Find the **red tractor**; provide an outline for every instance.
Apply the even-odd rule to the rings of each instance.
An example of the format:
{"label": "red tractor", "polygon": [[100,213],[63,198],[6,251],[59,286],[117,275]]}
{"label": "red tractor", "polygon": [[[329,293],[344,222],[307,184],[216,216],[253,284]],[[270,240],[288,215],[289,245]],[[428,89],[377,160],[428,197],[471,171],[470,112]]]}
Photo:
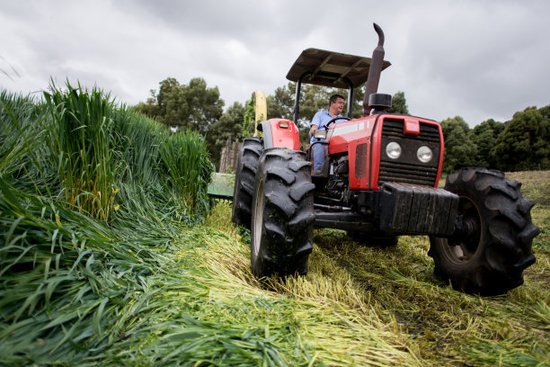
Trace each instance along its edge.
{"label": "red tractor", "polygon": [[329,123],[316,131],[317,143],[326,151],[323,169],[313,172],[310,152],[300,151],[299,130],[293,121],[285,119],[270,119],[261,123],[262,138],[245,139],[240,152],[234,189],[232,221],[251,229],[251,267],[255,276],[307,274],[308,255],[312,252],[312,232],[314,227],[344,229],[350,237],[359,242],[383,245],[395,245],[399,235],[428,235],[430,239],[429,255],[434,258],[436,274],[451,283],[456,290],[486,295],[502,294],[524,283],[522,271],[536,261],[531,249],[532,241],[540,230],[531,222],[530,211],[533,204],[522,197],[519,182],[506,179],[503,173],[482,168],[465,168],[448,176],[444,190],[438,187],[444,156],[444,140],[440,124],[430,119],[384,112],[391,106],[391,96],[377,93],[380,72],[391,64],[384,59],[384,36],[382,30],[374,24],[379,40],[371,58],[313,49],[304,50],[289,71],[287,79],[296,83],[294,121],[298,121],[301,84],[306,83],[336,88],[348,88],[348,114],[351,109],[353,89],[365,84],[364,117]]}

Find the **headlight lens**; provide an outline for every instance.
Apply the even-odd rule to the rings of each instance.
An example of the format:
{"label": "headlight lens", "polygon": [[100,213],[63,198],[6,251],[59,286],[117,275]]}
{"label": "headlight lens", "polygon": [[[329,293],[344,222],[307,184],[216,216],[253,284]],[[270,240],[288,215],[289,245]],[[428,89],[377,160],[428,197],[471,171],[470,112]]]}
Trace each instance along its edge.
{"label": "headlight lens", "polygon": [[427,146],[421,146],[417,151],[417,157],[421,163],[427,163],[431,161],[433,157],[433,153],[431,149]]}
{"label": "headlight lens", "polygon": [[396,142],[391,142],[387,144],[386,149],[386,153],[389,158],[394,159],[398,159],[402,153],[402,149],[400,145]]}

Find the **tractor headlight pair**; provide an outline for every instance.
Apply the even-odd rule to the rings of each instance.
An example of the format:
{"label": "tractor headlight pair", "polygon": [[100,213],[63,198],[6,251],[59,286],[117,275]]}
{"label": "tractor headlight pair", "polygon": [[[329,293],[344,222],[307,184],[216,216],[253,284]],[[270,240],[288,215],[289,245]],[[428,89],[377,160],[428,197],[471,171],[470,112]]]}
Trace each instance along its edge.
{"label": "tractor headlight pair", "polygon": [[[386,145],[386,155],[391,159],[398,159],[402,153],[402,149],[400,144],[396,142],[391,142]],[[423,163],[427,163],[431,161],[433,157],[433,153],[431,149],[427,146],[421,146],[416,152],[418,160]]]}

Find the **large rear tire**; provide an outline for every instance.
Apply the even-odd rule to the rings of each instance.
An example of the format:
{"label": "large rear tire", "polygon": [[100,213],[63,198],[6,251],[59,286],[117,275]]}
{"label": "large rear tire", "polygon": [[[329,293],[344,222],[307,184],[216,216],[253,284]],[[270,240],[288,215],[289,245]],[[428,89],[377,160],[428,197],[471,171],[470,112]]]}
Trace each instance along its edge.
{"label": "large rear tire", "polygon": [[506,179],[501,172],[484,169],[467,168],[448,176],[445,189],[458,195],[459,199],[457,226],[452,237],[448,238],[431,237],[429,254],[434,260],[435,266],[434,273],[444,279],[449,280],[454,288],[469,293],[485,295],[496,295],[505,293],[523,283],[523,270],[535,262],[531,247],[533,238],[539,233],[539,229],[532,223],[530,213],[533,204],[522,197],[519,182]]}
{"label": "large rear tire", "polygon": [[265,151],[260,161],[256,177],[255,192],[253,203],[251,238],[251,266],[253,274],[258,277],[270,276],[275,274],[282,276],[295,274],[306,275],[308,258],[312,250],[312,233],[315,216],[313,205],[313,192],[315,187],[311,180],[310,169],[311,163],[306,161],[304,153],[281,148],[273,148]]}
{"label": "large rear tire", "polygon": [[255,181],[256,172],[263,149],[262,141],[258,138],[247,138],[243,142],[238,159],[234,190],[232,209],[232,222],[242,225],[249,229],[251,225],[251,212]]}

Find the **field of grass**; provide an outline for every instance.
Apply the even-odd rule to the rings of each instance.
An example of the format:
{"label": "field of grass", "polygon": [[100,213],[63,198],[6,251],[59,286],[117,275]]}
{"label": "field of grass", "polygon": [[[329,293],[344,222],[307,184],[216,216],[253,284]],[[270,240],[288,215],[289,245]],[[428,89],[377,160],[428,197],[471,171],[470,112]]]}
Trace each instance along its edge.
{"label": "field of grass", "polygon": [[[524,182],[523,193],[537,204],[532,211],[534,223],[542,229],[533,246],[537,262],[525,271],[525,284],[503,296],[485,298],[459,293],[433,276],[433,262],[427,254],[429,243],[425,237],[401,237],[397,247],[388,249],[368,248],[350,241],[341,230],[315,230],[314,241],[316,245],[310,260],[310,272],[305,278],[293,278],[283,282],[273,281],[264,291],[263,296],[273,300],[281,298],[295,302],[295,313],[301,316],[297,321],[309,345],[313,345],[320,360],[329,365],[488,366],[542,366],[550,364],[550,204],[550,172],[520,172],[506,175]],[[219,259],[212,266],[213,272],[224,270],[241,280],[241,292],[250,287],[261,288],[249,275],[246,239],[239,238],[236,231],[226,224],[230,217],[230,210],[227,204],[218,207],[207,223],[211,227],[216,226],[236,239],[243,248],[237,254],[229,248],[219,254]]]}
{"label": "field of grass", "polygon": [[484,298],[459,293],[435,278],[426,237],[403,237],[394,249],[367,248],[349,240],[342,231],[316,229],[308,276],[258,282],[249,270],[248,232],[231,224],[231,204],[224,200],[209,209],[204,196],[210,171],[201,139],[193,134],[169,135],[152,121],[113,104],[104,94],[69,87],[66,91],[55,90],[42,102],[0,93],[0,329],[0,365],[207,366],[550,366],[550,172],[523,172],[509,175],[524,182],[523,193],[536,203],[531,216],[542,232],[533,242],[537,262],[525,271],[525,284],[503,296]]}

